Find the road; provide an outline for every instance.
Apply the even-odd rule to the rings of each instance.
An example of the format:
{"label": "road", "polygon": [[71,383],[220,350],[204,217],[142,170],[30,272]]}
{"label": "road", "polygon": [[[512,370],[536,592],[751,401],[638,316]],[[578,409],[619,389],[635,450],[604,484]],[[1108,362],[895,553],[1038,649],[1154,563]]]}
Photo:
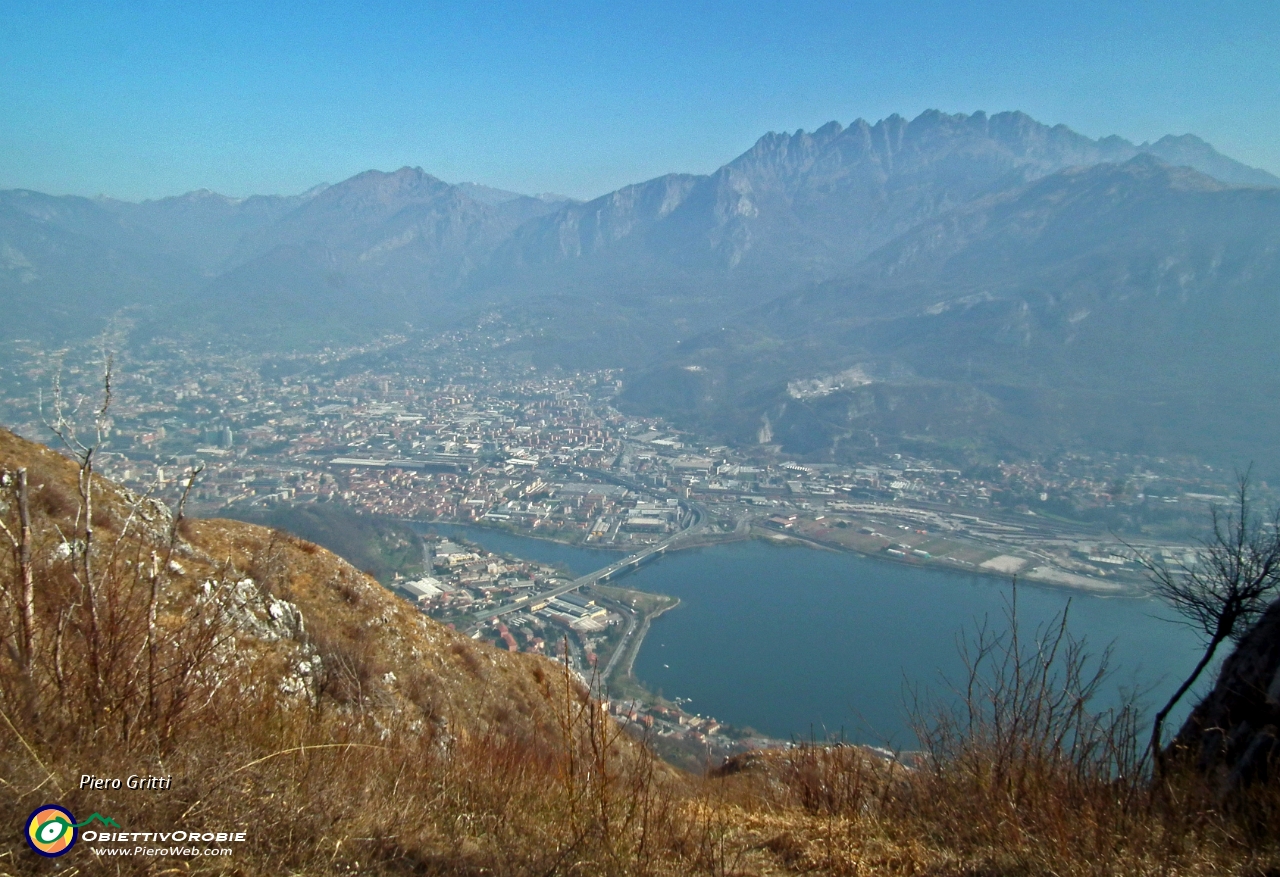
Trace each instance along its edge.
{"label": "road", "polygon": [[[632,636],[635,632],[637,627],[637,612],[624,608],[627,621],[627,626],[603,671],[594,676],[593,683],[596,689],[592,694],[599,699],[604,699],[608,694],[607,685],[618,662],[626,651]],[[646,618],[645,627],[647,628],[649,622]]]}

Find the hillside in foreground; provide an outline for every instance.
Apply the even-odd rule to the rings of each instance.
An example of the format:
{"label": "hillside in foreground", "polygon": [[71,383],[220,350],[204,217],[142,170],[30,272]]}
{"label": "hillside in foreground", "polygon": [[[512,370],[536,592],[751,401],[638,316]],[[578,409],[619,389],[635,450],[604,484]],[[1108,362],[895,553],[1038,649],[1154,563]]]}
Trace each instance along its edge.
{"label": "hillside in foreground", "polygon": [[[852,747],[807,746],[743,757],[701,777],[676,772],[621,730],[554,661],[492,650],[433,622],[334,555],[286,533],[238,522],[193,520],[81,471],[68,458],[0,430],[0,713],[0,812],[11,829],[0,843],[0,873],[457,874],[1264,874],[1280,866],[1268,798],[1221,802],[1186,775],[1154,789],[1137,759],[1129,716],[1088,716],[1086,689],[1067,672],[1027,683],[1038,657],[996,647],[993,674],[976,677],[989,693],[958,713],[920,712],[926,754],[907,766]],[[245,833],[226,856],[150,855],[148,844],[79,840],[62,859],[36,857],[18,831],[34,810],[55,802],[83,822],[96,813],[130,833],[186,831]],[[171,778],[167,788],[137,791],[108,785],[135,775]],[[106,788],[85,787],[85,774],[109,781]]]}

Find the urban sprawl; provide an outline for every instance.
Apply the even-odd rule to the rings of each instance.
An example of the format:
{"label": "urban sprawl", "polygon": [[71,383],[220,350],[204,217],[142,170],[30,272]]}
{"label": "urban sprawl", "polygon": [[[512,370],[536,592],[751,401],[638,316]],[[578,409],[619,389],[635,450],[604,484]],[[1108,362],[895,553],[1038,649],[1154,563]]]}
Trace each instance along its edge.
{"label": "urban sprawl", "polygon": [[[556,655],[608,700],[615,714],[657,735],[727,753],[756,740],[649,694],[630,678],[632,662],[652,618],[675,603],[624,589],[623,573],[669,550],[753,537],[800,541],[882,557],[901,563],[941,566],[1102,592],[1129,593],[1143,585],[1139,553],[1177,563],[1192,551],[1184,534],[1202,524],[1208,504],[1228,502],[1232,476],[1193,460],[1068,453],[1037,461],[999,461],[962,467],[894,452],[855,462],[819,463],[794,460],[775,444],[727,447],[675,429],[660,419],[631,416],[614,407],[626,375],[614,370],[571,373],[534,366],[527,339],[491,320],[470,331],[416,338],[390,337],[367,345],[288,356],[263,356],[201,343],[153,342],[132,356],[117,352],[112,371],[112,396],[101,440],[102,472],[134,488],[175,499],[191,478],[188,507],[208,516],[282,504],[335,503],[354,510],[416,523],[441,522],[485,526],[617,552],[617,561],[587,576],[486,550],[460,534],[424,536],[421,573],[385,581],[423,611],[502,648]],[[61,406],[86,439],[102,392],[103,363],[21,342],[10,345],[0,373],[4,422],[28,438],[56,444],[49,428]]]}

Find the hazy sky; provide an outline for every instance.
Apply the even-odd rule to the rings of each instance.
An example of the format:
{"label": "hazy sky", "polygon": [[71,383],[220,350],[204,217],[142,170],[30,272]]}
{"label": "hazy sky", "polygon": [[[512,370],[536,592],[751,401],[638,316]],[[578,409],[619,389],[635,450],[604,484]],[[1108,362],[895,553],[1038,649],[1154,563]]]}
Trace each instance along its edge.
{"label": "hazy sky", "polygon": [[0,187],[131,198],[156,197],[206,187],[232,195],[296,192],[369,169],[417,165],[450,182],[470,180],[526,192],[552,191],[585,198],[670,171],[708,172],[743,151],[762,133],[938,109],[950,112],[1020,110],[1095,137],[1113,133],[1138,141],[1191,131],[1244,162],[1280,173],[1280,2],[1213,2],[849,2],[705,3],[697,2],[327,3],[145,2],[73,4],[8,0],[0,20]]}

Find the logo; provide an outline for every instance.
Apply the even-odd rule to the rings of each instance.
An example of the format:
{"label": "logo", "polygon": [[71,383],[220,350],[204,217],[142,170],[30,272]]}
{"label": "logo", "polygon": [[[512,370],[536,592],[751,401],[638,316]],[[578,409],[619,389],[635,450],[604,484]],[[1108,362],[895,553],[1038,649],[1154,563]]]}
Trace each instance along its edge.
{"label": "logo", "polygon": [[64,808],[54,805],[46,805],[34,811],[30,816],[26,825],[26,836],[29,844],[40,855],[48,857],[57,857],[67,852],[76,841],[76,829],[73,816]]}
{"label": "logo", "polygon": [[35,852],[46,857],[58,857],[70,850],[77,838],[77,830],[96,821],[105,825],[118,828],[120,826],[113,820],[96,813],[82,823],[77,823],[69,811],[57,805],[44,805],[33,812],[27,820],[25,834],[29,844]]}

